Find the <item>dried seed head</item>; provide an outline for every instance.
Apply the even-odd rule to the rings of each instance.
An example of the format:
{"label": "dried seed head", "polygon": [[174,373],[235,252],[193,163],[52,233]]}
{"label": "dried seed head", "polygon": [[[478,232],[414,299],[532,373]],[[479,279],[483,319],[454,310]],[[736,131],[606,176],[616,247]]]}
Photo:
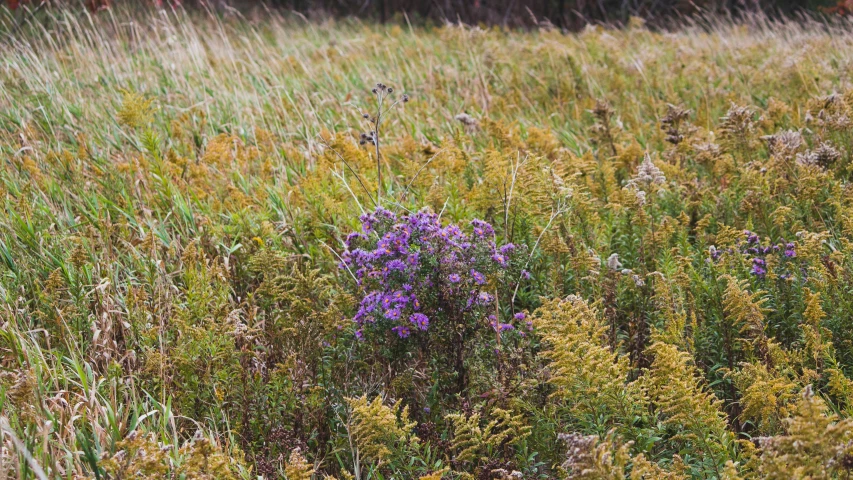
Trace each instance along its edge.
{"label": "dried seed head", "polygon": [[666,134],[666,141],[674,145],[681,143],[684,139],[684,135],[689,128],[689,124],[685,125],[688,128],[683,128],[683,125],[686,124],[690,111],[675,105],[669,104],[667,114],[661,120],[661,128]]}
{"label": "dried seed head", "polygon": [[368,119],[369,118],[369,114],[367,113],[363,113],[362,116],[364,119]]}
{"label": "dried seed head", "polygon": [[614,112],[610,105],[605,101],[600,99],[596,101],[596,104],[592,112],[601,122],[606,122]]}
{"label": "dried seed head", "polygon": [[627,186],[632,187],[648,187],[653,184],[664,184],[666,181],[664,174],[652,161],[648,153],[645,153],[643,162],[639,166],[637,174],[628,182]]}
{"label": "dried seed head", "polygon": [[843,154],[829,142],[822,142],[814,151],[819,165],[825,168],[832,166],[835,163],[842,158]]}
{"label": "dried seed head", "polygon": [[807,151],[803,154],[796,154],[796,161],[803,165],[815,165],[825,169],[832,167],[835,163],[843,157],[843,153],[836,148],[829,142],[822,142],[815,149]]}
{"label": "dried seed head", "polygon": [[387,92],[389,93],[393,93],[393,88],[389,88],[391,87],[387,88]]}
{"label": "dried seed head", "polygon": [[613,271],[618,271],[621,269],[622,265],[619,259],[619,255],[616,253],[612,253],[608,258],[606,263],[609,269]]}
{"label": "dried seed head", "polygon": [[409,101],[409,96],[406,94],[405,93],[402,97],[402,101],[405,103]]}
{"label": "dried seed head", "polygon": [[476,127],[478,123],[476,119],[466,113],[460,113],[455,116],[455,119],[467,127]]}

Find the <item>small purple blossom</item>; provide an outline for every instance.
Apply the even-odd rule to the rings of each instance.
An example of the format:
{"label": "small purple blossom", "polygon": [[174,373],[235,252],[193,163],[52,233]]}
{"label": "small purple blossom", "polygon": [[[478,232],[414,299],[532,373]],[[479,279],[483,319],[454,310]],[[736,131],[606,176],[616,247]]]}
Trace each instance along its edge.
{"label": "small purple blossom", "polygon": [[495,315],[489,315],[487,318],[491,327],[497,332],[503,332],[509,330],[513,330],[514,326],[510,324],[504,323],[499,322]]}
{"label": "small purple blossom", "polygon": [[711,259],[711,260],[715,261],[719,258],[721,254],[713,244],[709,248],[709,252]]}
{"label": "small purple blossom", "polygon": [[409,317],[410,322],[414,324],[417,328],[424,331],[428,329],[429,324],[429,320],[427,316],[421,313],[415,313]]}
{"label": "small purple blossom", "polygon": [[452,283],[458,283],[461,279],[460,275],[455,273],[453,273],[448,276],[448,280]]}
{"label": "small purple blossom", "polygon": [[406,257],[406,260],[409,265],[414,266],[418,265],[419,261],[419,254],[417,253],[412,253]]}
{"label": "small purple blossom", "polygon": [[522,321],[526,318],[526,314],[523,312],[517,312],[513,317],[515,320]]}
{"label": "small purple blossom", "polygon": [[507,243],[499,248],[500,255],[501,254],[505,256],[506,256],[512,253],[515,249],[515,245],[511,243]]}
{"label": "small purple blossom", "polygon": [[402,271],[406,269],[406,264],[402,260],[398,259],[390,260],[386,265],[387,269],[391,271]]}
{"label": "small purple blossom", "polygon": [[393,302],[398,305],[408,303],[410,299],[408,295],[402,290],[396,290],[392,295]]}
{"label": "small purple blossom", "polygon": [[500,253],[496,253],[491,256],[492,260],[499,264],[500,266],[505,267],[507,263],[506,256]]}
{"label": "small purple blossom", "polygon": [[[761,279],[765,278],[769,271],[768,258],[779,252],[785,254],[783,258],[792,259],[796,257],[795,243],[787,243],[784,239],[780,239],[778,243],[774,244],[764,244],[761,239],[756,233],[747,230],[743,232],[747,242],[740,241],[736,250],[728,249],[726,253],[739,253],[748,259],[751,265],[750,269],[750,273]],[[786,262],[780,263],[770,262],[773,266],[774,272],[778,274],[780,279],[790,279],[792,276],[789,270],[791,267]],[[712,259],[714,256],[715,250],[712,250]]]}
{"label": "small purple blossom", "polygon": [[410,336],[410,331],[408,327],[399,325],[392,328],[392,331],[397,334],[400,338],[406,338]]}
{"label": "small purple blossom", "polygon": [[476,219],[471,221],[474,233],[479,237],[494,236],[494,230],[492,226],[488,223],[478,219]]}

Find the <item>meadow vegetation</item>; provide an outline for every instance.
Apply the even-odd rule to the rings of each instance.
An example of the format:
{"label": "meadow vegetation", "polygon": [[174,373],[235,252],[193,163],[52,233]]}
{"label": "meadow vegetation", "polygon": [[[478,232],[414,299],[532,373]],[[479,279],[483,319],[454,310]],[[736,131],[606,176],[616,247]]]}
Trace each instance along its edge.
{"label": "meadow vegetation", "polygon": [[847,479],[853,469],[853,137],[853,32],[846,22],[698,19],[670,31],[654,31],[635,18],[623,29],[591,26],[571,35],[547,27],[527,32],[471,26],[372,25],[353,20],[312,22],[263,10],[243,14],[172,11],[128,12],[115,8],[96,13],[49,10],[23,20],[4,12],[0,70],[0,479],[559,479]]}

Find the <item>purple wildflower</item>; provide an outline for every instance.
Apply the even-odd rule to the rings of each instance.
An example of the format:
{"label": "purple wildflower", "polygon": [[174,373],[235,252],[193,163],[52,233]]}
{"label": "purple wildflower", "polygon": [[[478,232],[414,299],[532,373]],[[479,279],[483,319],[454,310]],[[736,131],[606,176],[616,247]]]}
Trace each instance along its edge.
{"label": "purple wildflower", "polygon": [[499,264],[500,266],[505,267],[507,263],[506,258],[503,254],[497,253],[496,253],[491,256],[492,260]]}
{"label": "purple wildflower", "polygon": [[392,293],[392,298],[395,304],[399,305],[401,304],[405,304],[409,302],[409,297],[403,290],[399,290]]}
{"label": "purple wildflower", "polygon": [[402,260],[395,259],[388,262],[386,266],[389,271],[402,271],[407,268],[405,264]]}
{"label": "purple wildflower", "polygon": [[486,292],[480,292],[477,296],[477,300],[481,305],[485,305],[491,303],[493,299],[493,296]]}
{"label": "purple wildflower", "polygon": [[[446,313],[435,301],[431,293],[442,283],[466,286],[461,289],[449,289],[450,301],[455,302],[467,298],[468,306],[464,314],[478,316],[496,301],[492,294],[479,290],[491,280],[477,269],[495,270],[495,265],[506,268],[518,247],[511,243],[497,247],[494,240],[495,229],[485,221],[475,220],[470,223],[473,234],[468,234],[454,224],[443,224],[436,214],[422,211],[398,217],[390,211],[379,208],[360,217],[362,230],[347,235],[345,242],[346,249],[341,255],[341,266],[352,271],[358,285],[370,292],[363,297],[353,318],[359,337],[365,335],[363,327],[371,325],[386,325],[402,338],[409,337],[414,330],[427,330],[430,324],[443,319]],[[511,329],[493,318],[493,328],[503,331]],[[505,272],[496,271],[495,282],[504,281]],[[521,271],[522,278],[530,279],[530,272]],[[527,317],[520,314],[514,318],[521,321]]]}
{"label": "purple wildflower", "polygon": [[353,243],[357,240],[366,240],[367,236],[359,232],[353,232],[348,234],[344,242],[347,249],[348,250],[352,249]]}
{"label": "purple wildflower", "polygon": [[500,254],[504,255],[508,255],[516,249],[515,245],[511,243],[508,243],[502,246],[501,246],[499,250]]}
{"label": "purple wildflower", "polygon": [[400,338],[406,338],[410,336],[410,331],[408,327],[406,326],[399,326],[399,325],[392,328],[392,331],[397,334]]}
{"label": "purple wildflower", "polygon": [[492,226],[488,223],[478,219],[470,221],[474,232],[478,237],[492,236],[494,234],[494,230]]}
{"label": "purple wildflower", "polygon": [[429,320],[427,316],[421,313],[415,313],[409,317],[410,322],[414,324],[417,328],[424,331],[428,328],[429,324]]}

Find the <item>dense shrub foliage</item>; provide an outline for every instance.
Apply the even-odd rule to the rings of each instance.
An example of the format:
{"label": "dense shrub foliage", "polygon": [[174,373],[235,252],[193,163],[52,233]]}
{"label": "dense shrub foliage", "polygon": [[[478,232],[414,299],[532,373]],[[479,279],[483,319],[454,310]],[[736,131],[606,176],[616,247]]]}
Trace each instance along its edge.
{"label": "dense shrub foliage", "polygon": [[672,479],[847,478],[853,468],[853,192],[851,188],[853,36],[844,25],[755,21],[652,32],[636,21],[623,30],[592,27],[573,35],[544,28],[526,32],[458,26],[407,28],[346,23],[292,23],[276,15],[210,17],[173,11],[132,16],[117,10],[101,16],[46,9],[0,49],[0,435],[0,478],[351,479]]}

